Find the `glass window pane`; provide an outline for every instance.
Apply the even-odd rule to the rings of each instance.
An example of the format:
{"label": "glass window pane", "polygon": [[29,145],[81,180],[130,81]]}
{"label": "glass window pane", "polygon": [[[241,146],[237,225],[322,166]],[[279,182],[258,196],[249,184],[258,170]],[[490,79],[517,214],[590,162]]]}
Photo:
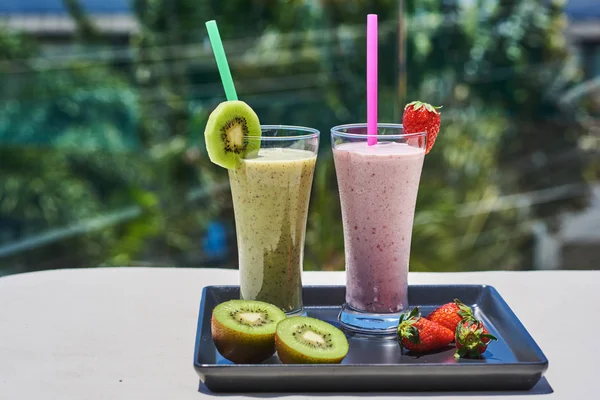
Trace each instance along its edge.
{"label": "glass window pane", "polygon": [[237,268],[236,231],[227,171],[208,160],[203,133],[209,113],[225,98],[204,23],[211,18],[217,20],[239,97],[253,107],[262,123],[308,126],[321,131],[321,142],[311,195],[304,258],[304,270],[343,270],[345,257],[339,196],[328,131],[335,125],[366,121],[366,15],[373,12],[379,15],[379,121],[401,123],[405,104],[416,99],[441,107],[441,131],[425,160],[417,202],[411,248],[410,271],[444,271],[510,269],[597,269],[600,250],[599,122],[600,12],[590,1],[555,2],[478,0],[266,1],[27,0],[0,4],[0,275],[45,269],[132,265]]}

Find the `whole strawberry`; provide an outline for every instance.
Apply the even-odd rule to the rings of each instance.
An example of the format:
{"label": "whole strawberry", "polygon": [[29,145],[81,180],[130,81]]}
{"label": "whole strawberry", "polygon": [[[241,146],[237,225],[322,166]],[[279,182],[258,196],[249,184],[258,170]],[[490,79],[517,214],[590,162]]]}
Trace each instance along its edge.
{"label": "whole strawberry", "polygon": [[426,155],[430,151],[434,144],[438,134],[440,126],[440,113],[436,110],[442,107],[434,107],[429,104],[418,101],[413,101],[405,106],[402,121],[405,133],[419,133],[426,132]]}
{"label": "whole strawberry", "polygon": [[401,350],[405,348],[408,350],[416,352],[428,352],[444,348],[454,340],[454,333],[443,326],[429,320],[421,317],[417,306],[410,313],[401,315],[397,331],[398,338],[400,343]]}
{"label": "whole strawberry", "polygon": [[449,329],[454,332],[459,323],[464,320],[468,320],[475,321],[475,317],[471,308],[463,303],[458,299],[453,299],[455,301],[444,304],[437,308],[426,317],[429,320],[437,323]]}
{"label": "whole strawberry", "polygon": [[473,321],[464,321],[458,325],[455,332],[456,348],[455,357],[458,358],[462,357],[467,358],[480,358],[487,348],[490,340],[499,340],[490,333],[483,325],[481,321],[471,322]]}

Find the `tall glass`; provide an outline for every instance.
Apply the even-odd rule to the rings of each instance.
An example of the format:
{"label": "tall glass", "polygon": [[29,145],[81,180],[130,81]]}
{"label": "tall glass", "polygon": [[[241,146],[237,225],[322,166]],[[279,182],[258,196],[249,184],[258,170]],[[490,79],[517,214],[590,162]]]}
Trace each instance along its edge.
{"label": "tall glass", "polygon": [[263,125],[259,151],[246,157],[238,168],[229,172],[235,219],[240,275],[240,294],[242,299],[264,301],[278,306],[289,315],[301,314],[303,310],[301,273],[302,269],[308,208],[319,143],[319,131],[310,128],[273,125]]}
{"label": "tall glass", "polygon": [[401,124],[378,124],[377,144],[368,145],[367,124],[339,125],[331,129],[333,154],[339,190],[343,225],[346,269],[346,299],[339,316],[340,325],[349,330],[370,334],[394,334],[397,327],[400,313],[408,307],[408,276],[411,241],[416,200],[425,153],[425,133],[405,134]]}

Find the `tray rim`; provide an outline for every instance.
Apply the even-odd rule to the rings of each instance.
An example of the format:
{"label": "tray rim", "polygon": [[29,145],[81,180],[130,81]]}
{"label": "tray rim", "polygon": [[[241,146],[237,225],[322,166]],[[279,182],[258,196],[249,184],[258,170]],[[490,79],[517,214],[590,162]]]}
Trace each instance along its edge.
{"label": "tray rim", "polygon": [[[531,343],[530,349],[538,356],[539,361],[528,361],[504,362],[496,364],[462,363],[450,364],[437,362],[402,364],[379,364],[371,363],[349,364],[229,364],[198,363],[198,355],[201,339],[201,333],[204,317],[206,298],[209,290],[218,289],[239,289],[239,285],[208,285],[203,287],[198,315],[194,345],[194,367],[198,373],[208,369],[296,369],[321,369],[329,367],[352,369],[373,367],[387,369],[443,368],[448,369],[491,368],[517,366],[523,367],[527,366],[541,368],[542,376],[549,367],[549,362],[542,349],[500,293],[494,286],[487,284],[432,284],[409,284],[409,287],[431,289],[438,287],[456,287],[476,289],[487,289],[497,296],[497,299],[509,314],[512,320],[517,324],[519,329]],[[346,285],[303,285],[302,289],[325,289],[330,288],[338,290]]]}

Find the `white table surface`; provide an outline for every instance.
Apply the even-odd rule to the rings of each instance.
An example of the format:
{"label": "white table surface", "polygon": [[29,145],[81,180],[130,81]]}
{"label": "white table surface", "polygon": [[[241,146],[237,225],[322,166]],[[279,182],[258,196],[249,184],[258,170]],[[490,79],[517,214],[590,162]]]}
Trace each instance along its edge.
{"label": "white table surface", "polygon": [[[194,399],[214,397],[243,398],[239,395],[213,394],[201,385],[193,366],[193,350],[201,291],[205,285],[239,284],[237,270],[155,268],[96,268],[92,269],[48,271],[0,277],[0,400],[57,399]],[[402,393],[297,395],[284,393],[285,399],[325,397],[331,398],[370,397],[409,398],[425,396],[454,399],[501,398],[523,398],[536,394],[541,398],[564,399],[596,399],[600,390],[600,341],[597,336],[600,325],[600,271],[582,272],[568,271],[502,272],[464,273],[410,273],[410,283],[475,283],[495,286],[538,343],[549,360],[549,369],[538,385],[529,393]],[[304,272],[304,284],[344,284],[343,272]],[[584,333],[571,335],[567,329],[585,328]],[[278,397],[277,394],[254,394],[246,397]],[[568,347],[561,339],[561,335],[574,338]]]}

